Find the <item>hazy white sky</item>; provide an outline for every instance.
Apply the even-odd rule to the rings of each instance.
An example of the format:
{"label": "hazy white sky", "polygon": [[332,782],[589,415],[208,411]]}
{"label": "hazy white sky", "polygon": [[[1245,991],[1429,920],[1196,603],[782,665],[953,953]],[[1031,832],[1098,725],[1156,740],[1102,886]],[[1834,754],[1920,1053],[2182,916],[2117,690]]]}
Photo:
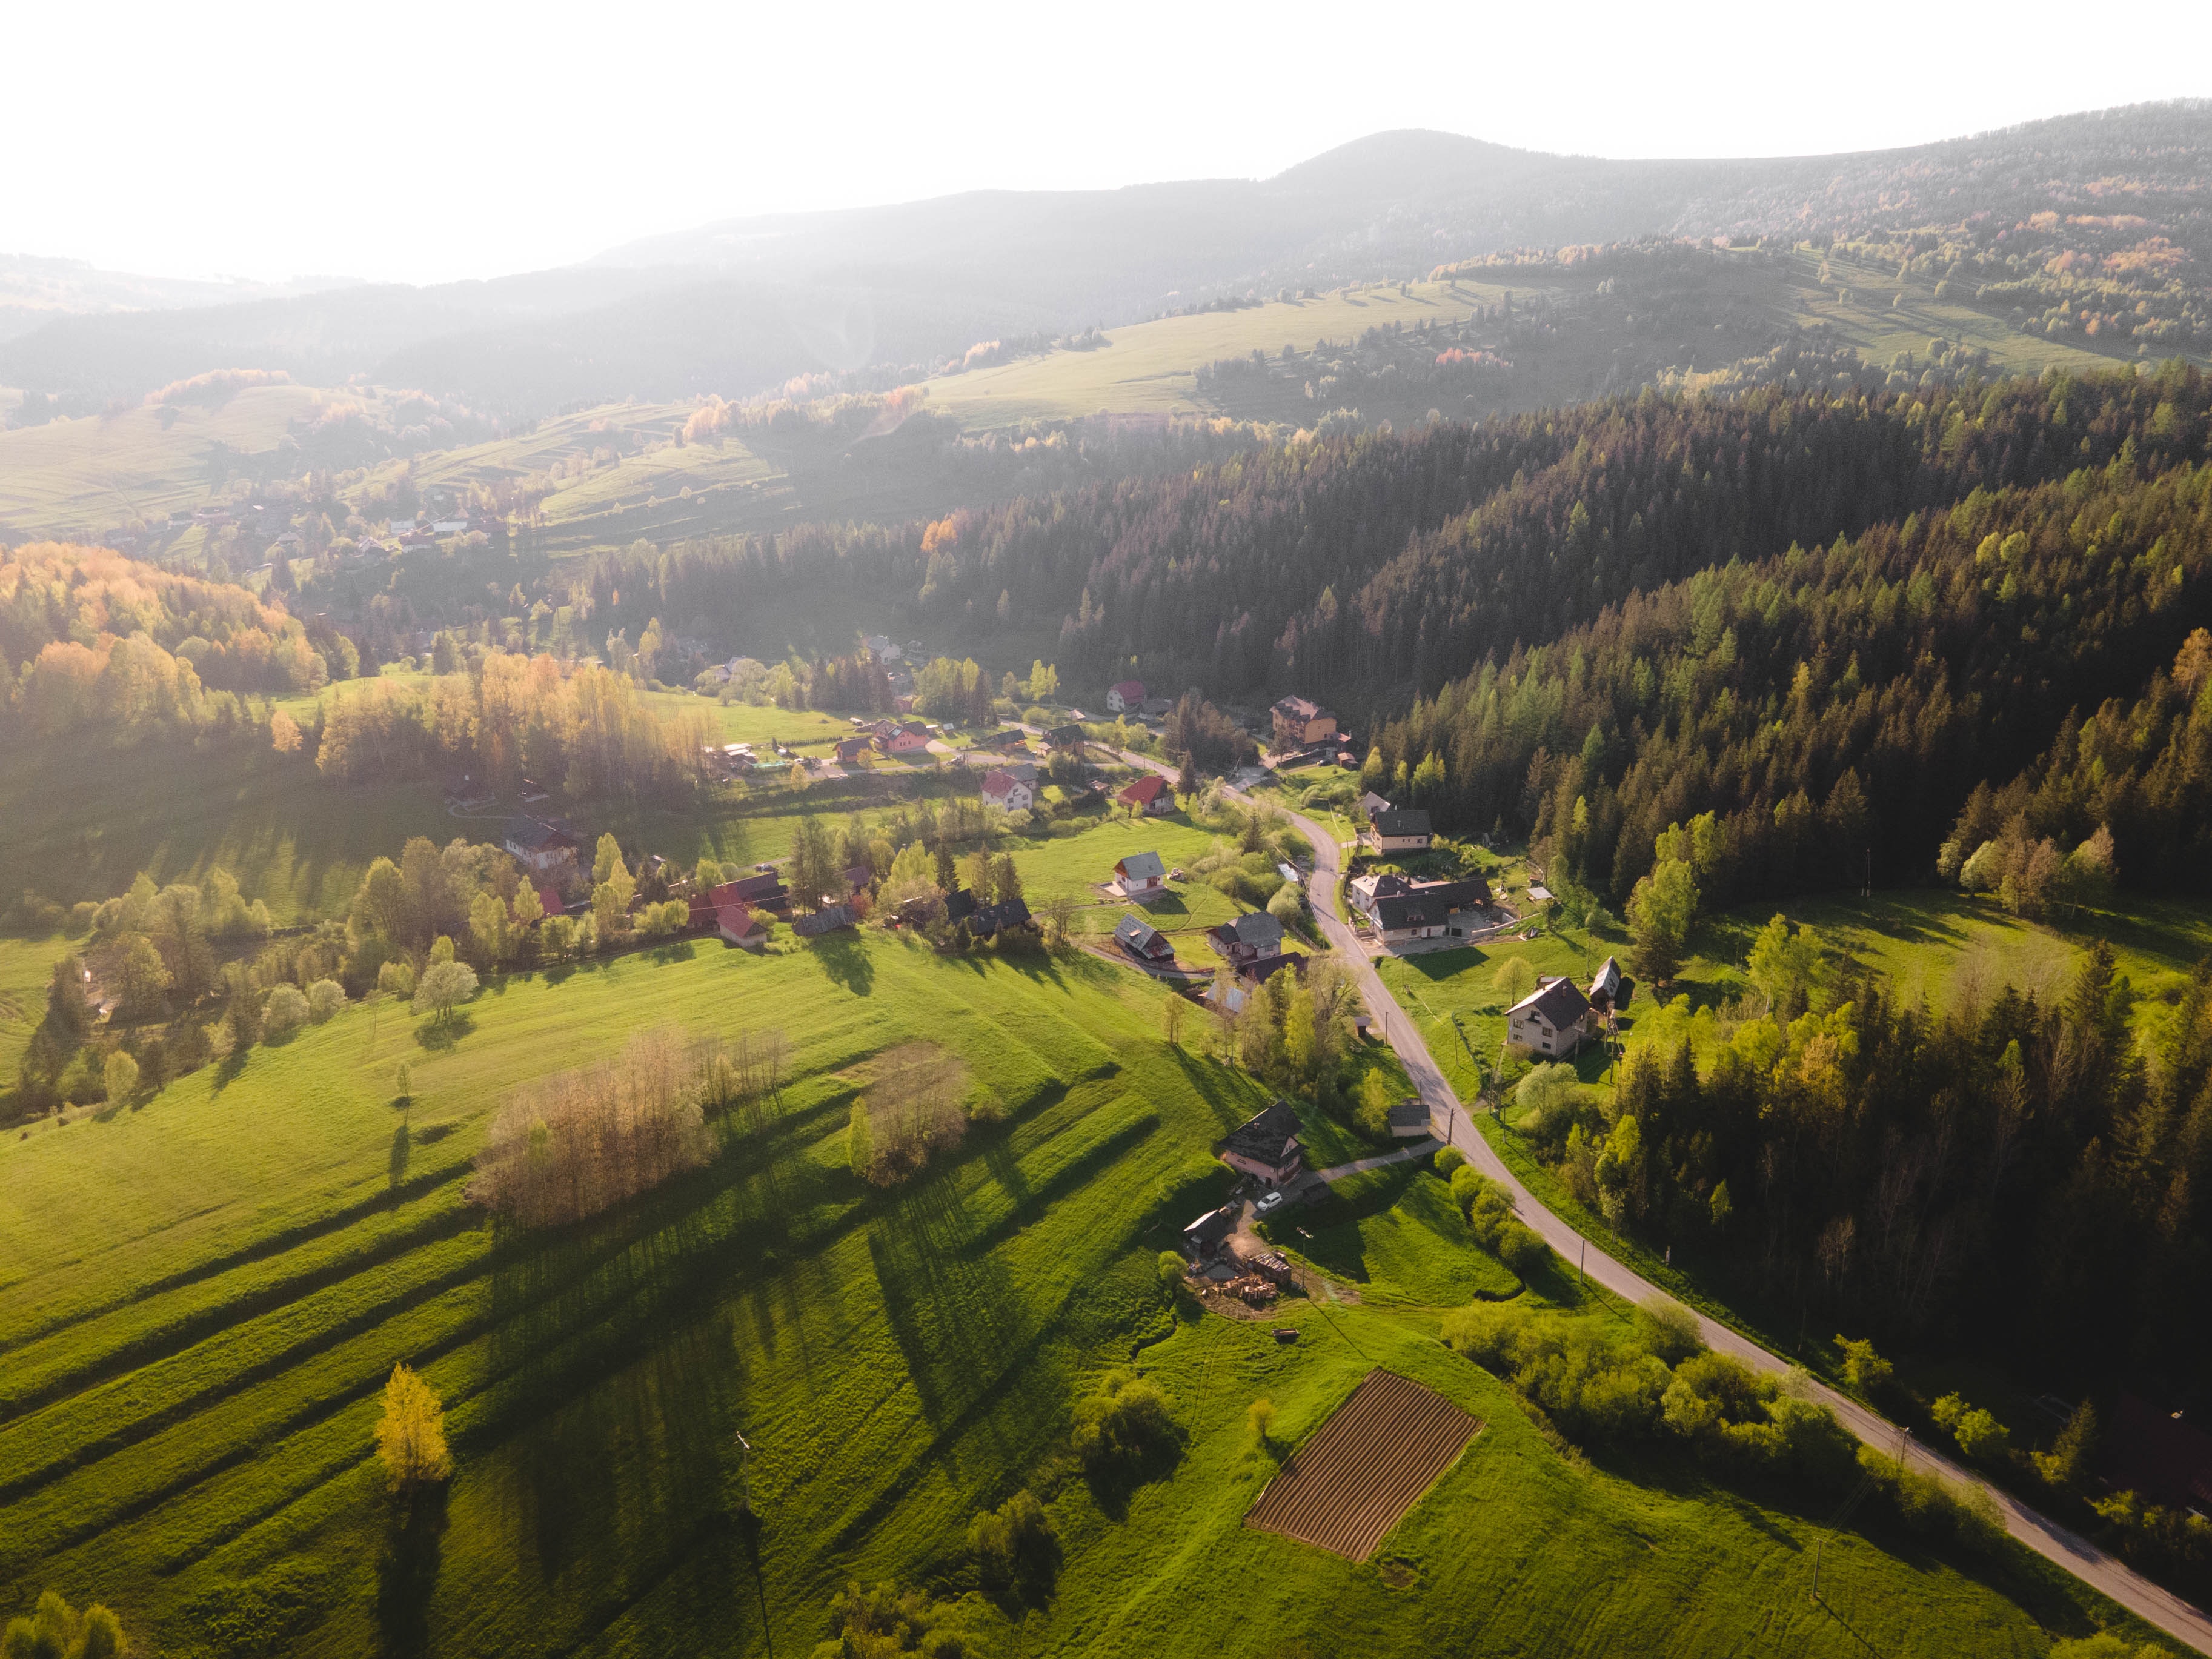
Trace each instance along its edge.
{"label": "hazy white sky", "polygon": [[8,76],[9,160],[0,170],[0,252],[67,255],[108,268],[166,275],[343,273],[418,282],[489,276],[568,262],[633,237],[749,212],[871,204],[980,187],[1095,187],[1191,176],[1262,176],[1368,131],[1433,127],[1532,148],[1620,156],[1812,153],[1907,144],[2074,110],[2212,92],[2212,3],[2130,3],[2116,32],[2074,5],[1923,4],[1872,9],[1796,4],[1379,5],[1347,0],[1120,0],[1092,7],[1025,3],[564,5],[408,0],[119,4],[15,0],[0,10]]}

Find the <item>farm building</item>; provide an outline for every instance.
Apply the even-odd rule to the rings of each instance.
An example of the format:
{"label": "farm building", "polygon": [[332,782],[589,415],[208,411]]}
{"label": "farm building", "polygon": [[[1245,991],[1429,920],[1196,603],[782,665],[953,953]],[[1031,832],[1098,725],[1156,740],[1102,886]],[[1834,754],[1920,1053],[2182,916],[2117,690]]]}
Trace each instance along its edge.
{"label": "farm building", "polygon": [[1393,1137],[1403,1139],[1416,1139],[1427,1137],[1432,1133],[1430,1109],[1425,1103],[1416,1097],[1402,1101],[1392,1106],[1389,1112],[1389,1127]]}
{"label": "farm building", "polygon": [[758,951],[767,939],[767,925],[741,900],[728,898],[714,903],[712,912],[715,933],[726,942],[750,950]]}
{"label": "farm building", "polygon": [[1106,702],[1109,710],[1116,714],[1133,712],[1139,708],[1145,701],[1146,688],[1142,681],[1128,680],[1115,684],[1108,690]]}
{"label": "farm building", "polygon": [[1166,697],[1152,696],[1143,700],[1139,706],[1139,714],[1147,720],[1163,720],[1175,707],[1174,700]]}
{"label": "farm building", "polygon": [[1508,1041],[1534,1052],[1557,1058],[1571,1054],[1581,1046],[1590,1023],[1590,1004],[1571,981],[1560,975],[1544,979],[1538,989],[1508,1010]]}
{"label": "farm building", "polygon": [[974,893],[966,888],[956,885],[946,896],[945,908],[945,918],[948,922],[957,922],[973,915],[978,908]]}
{"label": "farm building", "polygon": [[576,839],[552,823],[532,818],[519,818],[509,822],[503,833],[502,846],[536,878],[547,877],[574,866],[579,845]]}
{"label": "farm building", "polygon": [[1035,784],[1018,777],[1009,769],[995,769],[986,774],[981,784],[981,794],[985,803],[1007,811],[1027,810],[1035,805]]}
{"label": "farm building", "polygon": [[1279,1099],[1231,1133],[1218,1152],[1223,1163],[1270,1186],[1279,1186],[1301,1174],[1304,1167],[1297,1114],[1286,1101]]}
{"label": "farm building", "polygon": [[797,918],[792,923],[793,933],[803,938],[817,938],[834,931],[855,926],[855,918],[850,904],[840,902],[826,907],[814,913]]}
{"label": "farm building", "polygon": [[720,885],[713,890],[718,902],[724,893],[755,908],[780,910],[787,907],[788,901],[787,890],[779,875],[772,871],[757,872]]}
{"label": "farm building", "polygon": [[991,906],[977,908],[967,919],[967,925],[971,933],[978,937],[987,938],[1033,926],[1031,913],[1024,898],[1016,896]]}
{"label": "farm building", "polygon": [[1433,842],[1430,815],[1425,809],[1388,809],[1374,814],[1360,838],[1361,844],[1370,851],[1382,854],[1427,850]]}
{"label": "farm building", "polygon": [[1393,804],[1370,790],[1359,796],[1357,805],[1371,818],[1374,815],[1390,811]]}
{"label": "farm building", "polygon": [[834,758],[839,764],[851,764],[858,762],[871,750],[871,741],[864,738],[854,737],[839,740],[835,749]]}
{"label": "farm building", "polygon": [[1615,957],[1608,956],[1598,969],[1585,994],[1595,1013],[1606,1017],[1612,1015],[1621,1000],[1623,977]]}
{"label": "farm building", "polygon": [[1335,714],[1304,697],[1289,695],[1272,706],[1273,747],[1279,750],[1301,749],[1336,738],[1339,729]]}
{"label": "farm building", "polygon": [[1126,914],[1116,926],[1114,936],[1117,944],[1130,956],[1141,963],[1151,964],[1173,963],[1174,945],[1167,937],[1134,914]]}
{"label": "farm building", "polygon": [[1116,802],[1122,806],[1152,814],[1172,812],[1176,805],[1174,792],[1168,780],[1156,774],[1147,774],[1132,781],[1115,795]]}
{"label": "farm building", "polygon": [[1235,1230],[1238,1210],[1236,1205],[1226,1205],[1201,1215],[1181,1231],[1180,1245],[1182,1254],[1193,1261],[1197,1261],[1230,1237]]}
{"label": "farm building", "polygon": [[1214,951],[1234,965],[1243,966],[1281,952],[1284,933],[1280,921],[1264,911],[1253,911],[1208,930],[1207,938]]}
{"label": "farm building", "polygon": [[1134,898],[1152,896],[1164,890],[1165,866],[1160,855],[1154,850],[1126,856],[1115,866],[1115,884],[1123,896]]}

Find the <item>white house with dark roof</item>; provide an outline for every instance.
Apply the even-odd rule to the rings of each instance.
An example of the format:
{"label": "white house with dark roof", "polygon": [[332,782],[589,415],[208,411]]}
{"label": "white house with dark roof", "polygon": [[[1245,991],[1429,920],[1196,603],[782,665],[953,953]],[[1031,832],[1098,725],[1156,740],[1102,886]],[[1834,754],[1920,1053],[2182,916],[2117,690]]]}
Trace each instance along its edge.
{"label": "white house with dark roof", "polygon": [[1133,898],[1153,896],[1165,890],[1165,866],[1159,854],[1154,850],[1127,855],[1115,866],[1115,884],[1123,896]]}
{"label": "white house with dark roof", "polygon": [[1372,814],[1368,826],[1360,837],[1361,844],[1374,853],[1386,855],[1402,852],[1427,850],[1433,842],[1430,815],[1424,808],[1387,809]]}
{"label": "white house with dark roof", "polygon": [[1588,1033],[1590,1018],[1590,1003],[1572,981],[1560,975],[1543,978],[1538,989],[1508,1010],[1508,1041],[1548,1058],[1564,1058],[1577,1051]]}

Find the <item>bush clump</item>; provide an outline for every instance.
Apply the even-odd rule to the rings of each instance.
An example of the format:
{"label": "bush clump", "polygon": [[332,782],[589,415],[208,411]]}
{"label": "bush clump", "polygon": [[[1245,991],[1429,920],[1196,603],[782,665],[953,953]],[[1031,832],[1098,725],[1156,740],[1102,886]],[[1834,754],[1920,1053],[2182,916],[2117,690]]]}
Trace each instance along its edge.
{"label": "bush clump", "polygon": [[[1561,1315],[1536,1313],[1514,1304],[1477,1303],[1447,1316],[1441,1333],[1448,1346],[1496,1373],[1571,1439],[1622,1443],[1665,1433],[1686,1443],[1699,1458],[1738,1469],[1791,1474],[1831,1488],[1843,1484],[1854,1474],[1856,1442],[1825,1407],[1732,1358],[1706,1351],[1680,1310],[1662,1304],[1640,1312],[1634,1336],[1625,1336]],[[1928,1497],[1916,1486],[1914,1502]]]}
{"label": "bush clump", "polygon": [[1551,1247],[1515,1216],[1510,1198],[1498,1185],[1462,1163],[1450,1173],[1450,1194],[1465,1215],[1478,1243],[1523,1279],[1542,1268],[1552,1258]]}
{"label": "bush clump", "polygon": [[308,999],[296,987],[287,984],[276,986],[270,994],[263,1014],[263,1030],[266,1039],[273,1041],[289,1035],[308,1022],[311,1012]]}
{"label": "bush clump", "polygon": [[1060,1564],[1061,1552],[1057,1534],[1042,1503],[1026,1488],[1018,1491],[995,1510],[977,1516],[970,1525],[968,1542],[975,1557],[979,1577],[987,1589],[1001,1594],[1010,1591],[1036,1600],[1048,1593]]}
{"label": "bush clump", "polygon": [[1134,1467],[1176,1443],[1178,1433],[1170,1399],[1158,1383],[1125,1367],[1109,1373],[1093,1393],[1076,1403],[1072,1444],[1078,1456],[1095,1472],[1116,1467]]}
{"label": "bush clump", "polygon": [[309,1018],[314,1024],[325,1023],[344,1007],[347,1000],[343,988],[336,980],[323,978],[314,981],[307,988],[307,997]]}

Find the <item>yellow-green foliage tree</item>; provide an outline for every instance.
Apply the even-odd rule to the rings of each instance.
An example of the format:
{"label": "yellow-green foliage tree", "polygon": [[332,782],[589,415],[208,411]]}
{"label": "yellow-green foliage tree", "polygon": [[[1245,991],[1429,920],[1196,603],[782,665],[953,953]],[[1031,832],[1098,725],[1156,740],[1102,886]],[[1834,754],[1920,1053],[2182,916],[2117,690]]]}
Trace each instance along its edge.
{"label": "yellow-green foliage tree", "polygon": [[0,1639],[0,1654],[6,1659],[119,1659],[125,1648],[125,1638],[115,1613],[97,1602],[78,1613],[58,1593],[49,1590],[41,1595],[32,1614],[10,1620]]}
{"label": "yellow-green foliage tree", "polygon": [[452,1464],[442,1421],[442,1405],[434,1390],[403,1362],[396,1365],[385,1390],[385,1408],[376,1431],[379,1454],[386,1468],[389,1490],[398,1492],[443,1480],[450,1474]]}

